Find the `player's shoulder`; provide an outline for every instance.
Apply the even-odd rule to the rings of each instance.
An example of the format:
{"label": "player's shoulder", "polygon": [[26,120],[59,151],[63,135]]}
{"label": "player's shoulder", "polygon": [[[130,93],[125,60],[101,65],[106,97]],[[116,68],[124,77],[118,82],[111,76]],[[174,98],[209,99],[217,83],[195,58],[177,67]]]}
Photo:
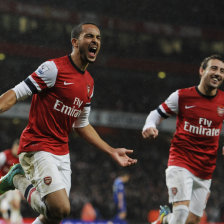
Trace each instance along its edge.
{"label": "player's shoulder", "polygon": [[8,157],[12,155],[11,149],[7,149],[2,152],[4,153],[6,157]]}
{"label": "player's shoulder", "polygon": [[192,87],[188,87],[180,89],[177,90],[179,95],[189,95],[196,94],[197,90],[196,92],[196,86],[190,86]]}
{"label": "player's shoulder", "polygon": [[5,154],[10,154],[11,153],[11,149],[7,149],[3,151]]}
{"label": "player's shoulder", "polygon": [[190,86],[192,87],[188,87],[179,89],[179,91],[184,92],[194,92],[196,90],[196,86]]}
{"label": "player's shoulder", "polygon": [[61,65],[59,66],[67,64],[68,60],[68,56],[66,55],[61,57],[50,59],[49,58],[48,62],[53,62],[57,65],[55,66]]}
{"label": "player's shoulder", "polygon": [[223,98],[224,94],[224,91],[220,89],[218,89],[218,94],[222,96]]}
{"label": "player's shoulder", "polygon": [[85,74],[87,78],[90,82],[94,83],[94,80],[92,76],[88,70],[87,71],[86,69]]}
{"label": "player's shoulder", "polygon": [[68,55],[65,55],[60,57],[48,59],[48,61],[53,61],[57,62],[64,61],[68,59]]}
{"label": "player's shoulder", "polygon": [[116,177],[118,178],[115,178],[114,183],[116,184],[120,183],[120,178]]}

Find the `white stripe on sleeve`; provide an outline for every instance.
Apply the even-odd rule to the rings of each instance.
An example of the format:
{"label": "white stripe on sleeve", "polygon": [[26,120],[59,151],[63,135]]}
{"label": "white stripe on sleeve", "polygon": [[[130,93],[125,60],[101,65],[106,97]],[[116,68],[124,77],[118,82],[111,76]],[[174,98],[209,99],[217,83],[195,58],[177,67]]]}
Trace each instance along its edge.
{"label": "white stripe on sleeve", "polygon": [[91,95],[90,98],[92,98],[94,94],[94,87],[93,85],[93,90]]}
{"label": "white stripe on sleeve", "polygon": [[80,115],[77,119],[73,124],[73,128],[79,128],[87,126],[89,123],[89,116],[91,109],[91,108],[89,105],[88,107],[84,107],[84,108]]}
{"label": "white stripe on sleeve", "polygon": [[169,109],[175,113],[177,114],[178,112],[178,108],[179,108],[178,104],[179,98],[178,90],[177,90],[171,94],[166,100],[165,102]]}
{"label": "white stripe on sleeve", "polygon": [[53,87],[55,84],[58,72],[58,70],[56,64],[52,61],[46,61],[39,66],[35,72],[37,75],[38,76],[44,81],[48,88]]}
{"label": "white stripe on sleeve", "polygon": [[0,155],[0,167],[1,169],[4,164],[5,164],[6,160],[6,154],[3,152],[1,152]]}
{"label": "white stripe on sleeve", "polygon": [[23,100],[29,96],[33,95],[32,94],[32,91],[30,89],[23,80],[22,82],[21,82],[15,86],[12,90],[16,93],[16,97],[18,101],[19,101]]}

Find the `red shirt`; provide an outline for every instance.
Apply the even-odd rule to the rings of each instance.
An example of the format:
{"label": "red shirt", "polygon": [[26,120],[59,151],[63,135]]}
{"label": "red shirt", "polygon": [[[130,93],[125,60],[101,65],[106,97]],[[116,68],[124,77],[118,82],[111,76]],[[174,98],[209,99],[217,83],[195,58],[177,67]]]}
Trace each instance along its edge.
{"label": "red shirt", "polygon": [[8,149],[2,152],[3,153],[5,154],[5,160],[6,158],[4,165],[1,167],[0,172],[0,176],[3,176],[7,174],[11,166],[13,166],[15,164],[19,163],[19,161],[18,157],[14,156],[11,151],[11,149]]}
{"label": "red shirt", "polygon": [[219,89],[215,97],[210,97],[202,95],[197,89],[197,87],[190,87],[192,88],[181,89],[172,94],[159,108],[161,108],[161,112],[168,116],[174,113],[177,113],[176,131],[172,140],[170,149],[170,153],[168,162],[168,166],[174,165],[186,168],[195,175],[203,179],[211,179],[214,170],[216,166],[217,153],[220,134],[224,117],[224,92]]}
{"label": "red shirt", "polygon": [[65,56],[63,57],[51,60],[44,63],[33,73],[25,80],[25,82],[32,92],[37,94],[33,94],[29,116],[29,121],[27,126],[23,132],[20,141],[19,153],[33,151],[46,151],[58,155],[64,155],[69,152],[68,143],[68,135],[84,108],[90,106],[91,98],[93,94],[94,81],[88,71],[82,72],[76,67],[69,56]]}

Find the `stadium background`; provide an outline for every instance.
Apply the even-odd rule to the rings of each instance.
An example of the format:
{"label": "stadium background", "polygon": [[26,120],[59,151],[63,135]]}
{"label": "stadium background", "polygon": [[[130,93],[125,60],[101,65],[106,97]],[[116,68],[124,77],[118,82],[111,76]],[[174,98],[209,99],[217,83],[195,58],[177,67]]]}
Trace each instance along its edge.
{"label": "stadium background", "polygon": [[[223,11],[224,2],[216,0],[211,2],[187,0],[180,1],[176,0],[169,1],[141,0],[137,1],[119,0],[95,0],[91,1],[83,0],[70,1],[50,0],[46,1],[38,0],[21,1],[6,0],[0,2],[0,65],[1,71],[0,80],[2,93],[21,81],[36,69],[38,65],[47,59],[62,56],[71,52],[70,37],[70,31],[73,25],[83,21],[89,21],[96,22],[101,27],[102,35],[102,48],[95,64],[88,67],[95,80],[95,95],[92,105],[93,111],[91,121],[104,139],[115,146],[124,146],[135,150],[133,157],[138,157],[138,164],[134,167],[126,168],[132,175],[131,179],[126,188],[129,224],[147,224],[148,214],[150,210],[158,209],[160,204],[167,204],[167,194],[164,177],[170,141],[176,123],[172,119],[160,127],[160,136],[154,142],[144,141],[141,137],[141,129],[148,112],[153,109],[172,92],[177,89],[194,85],[199,81],[198,72],[199,64],[204,57],[214,53],[223,54],[224,46],[224,33],[222,25],[224,20]],[[75,135],[71,135],[70,142],[72,169],[72,188],[70,197],[72,208],[71,219],[80,219],[82,209],[84,204],[90,202],[94,207],[100,220],[110,220],[114,214],[112,194],[112,183],[120,168],[111,160]],[[27,122],[29,99],[8,112],[0,116],[0,151],[10,147],[13,140],[20,135]],[[223,159],[221,155],[221,148],[224,140],[221,135],[219,155],[211,189],[211,194],[206,210],[208,223],[224,222],[224,208]],[[33,217],[37,216],[27,205],[25,200],[22,204],[22,213],[24,217]]]}

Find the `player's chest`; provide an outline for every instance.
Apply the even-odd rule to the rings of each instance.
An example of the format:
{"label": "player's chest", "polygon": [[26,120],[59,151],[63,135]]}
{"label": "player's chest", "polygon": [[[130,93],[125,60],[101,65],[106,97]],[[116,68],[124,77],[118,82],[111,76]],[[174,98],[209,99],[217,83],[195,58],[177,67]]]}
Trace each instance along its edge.
{"label": "player's chest", "polygon": [[219,123],[223,121],[224,117],[224,101],[222,100],[210,100],[205,98],[199,98],[195,100],[194,98],[190,98],[180,103],[180,112],[182,116],[183,117],[189,120],[198,120],[203,119],[207,121],[211,121],[214,123]]}
{"label": "player's chest", "polygon": [[62,75],[58,77],[56,83],[54,87],[54,94],[61,99],[73,103],[76,101],[80,103],[85,103],[89,101],[93,91],[93,81],[84,75],[78,74],[80,75]]}

